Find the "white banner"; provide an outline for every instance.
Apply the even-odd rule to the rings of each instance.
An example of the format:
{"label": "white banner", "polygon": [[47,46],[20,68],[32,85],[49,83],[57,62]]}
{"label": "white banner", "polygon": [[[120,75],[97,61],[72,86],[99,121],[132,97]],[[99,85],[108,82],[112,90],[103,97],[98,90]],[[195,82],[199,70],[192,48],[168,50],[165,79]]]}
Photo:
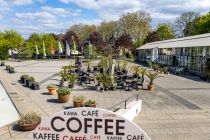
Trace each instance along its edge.
{"label": "white banner", "polygon": [[132,122],[110,111],[102,109],[96,108],[80,107],[82,108],[75,108],[61,111],[45,119],[43,119],[36,129],[29,134],[29,140],[150,140],[149,136],[145,133],[142,129]]}

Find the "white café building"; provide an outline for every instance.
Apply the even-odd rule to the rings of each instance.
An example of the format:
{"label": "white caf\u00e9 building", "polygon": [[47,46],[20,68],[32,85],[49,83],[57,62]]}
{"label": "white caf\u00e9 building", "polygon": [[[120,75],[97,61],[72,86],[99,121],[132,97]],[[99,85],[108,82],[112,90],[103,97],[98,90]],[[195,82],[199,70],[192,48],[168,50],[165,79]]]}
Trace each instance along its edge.
{"label": "white caf\u00e9 building", "polygon": [[206,62],[210,62],[210,33],[206,33],[208,34],[195,35],[195,36],[186,37],[175,39],[160,41],[149,43],[146,44],[137,48],[138,54],[138,61],[140,62],[153,61],[158,63],[161,65],[166,65],[176,67],[182,67],[186,68],[190,71],[192,72],[200,75],[200,74],[204,73],[205,68],[206,66]]}

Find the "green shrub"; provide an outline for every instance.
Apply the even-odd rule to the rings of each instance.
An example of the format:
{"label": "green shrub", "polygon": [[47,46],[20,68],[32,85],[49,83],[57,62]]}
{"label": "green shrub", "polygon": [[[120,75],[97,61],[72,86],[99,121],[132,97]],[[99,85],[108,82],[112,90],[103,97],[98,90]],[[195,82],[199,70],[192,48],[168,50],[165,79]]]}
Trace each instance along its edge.
{"label": "green shrub", "polygon": [[71,90],[69,88],[65,87],[59,87],[57,90],[58,95],[66,95],[71,94]]}
{"label": "green shrub", "polygon": [[40,122],[41,118],[38,114],[34,112],[29,112],[31,113],[23,114],[20,116],[20,120],[18,122],[19,125],[28,125],[35,124],[39,122]]}

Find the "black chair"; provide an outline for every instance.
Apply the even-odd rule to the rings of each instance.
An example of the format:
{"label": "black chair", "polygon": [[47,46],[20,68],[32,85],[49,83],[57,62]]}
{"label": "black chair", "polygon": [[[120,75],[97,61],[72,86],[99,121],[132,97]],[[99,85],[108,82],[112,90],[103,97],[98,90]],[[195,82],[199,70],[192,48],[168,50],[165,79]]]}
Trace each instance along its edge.
{"label": "black chair", "polygon": [[144,78],[139,78],[135,81],[137,82],[137,86],[141,86],[143,90],[143,88]]}

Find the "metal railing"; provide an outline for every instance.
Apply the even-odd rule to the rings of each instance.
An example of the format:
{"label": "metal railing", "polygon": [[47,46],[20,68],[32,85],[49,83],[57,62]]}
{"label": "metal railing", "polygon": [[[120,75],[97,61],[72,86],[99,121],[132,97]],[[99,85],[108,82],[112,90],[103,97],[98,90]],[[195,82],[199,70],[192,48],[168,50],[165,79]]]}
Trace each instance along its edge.
{"label": "metal railing", "polygon": [[137,102],[139,98],[139,94],[137,94],[132,96],[131,96],[114,105],[106,109],[109,110],[113,110],[113,112],[115,112],[120,109],[120,106],[124,104],[124,109],[127,109],[127,105],[128,101],[132,100],[130,99],[135,99]]}

